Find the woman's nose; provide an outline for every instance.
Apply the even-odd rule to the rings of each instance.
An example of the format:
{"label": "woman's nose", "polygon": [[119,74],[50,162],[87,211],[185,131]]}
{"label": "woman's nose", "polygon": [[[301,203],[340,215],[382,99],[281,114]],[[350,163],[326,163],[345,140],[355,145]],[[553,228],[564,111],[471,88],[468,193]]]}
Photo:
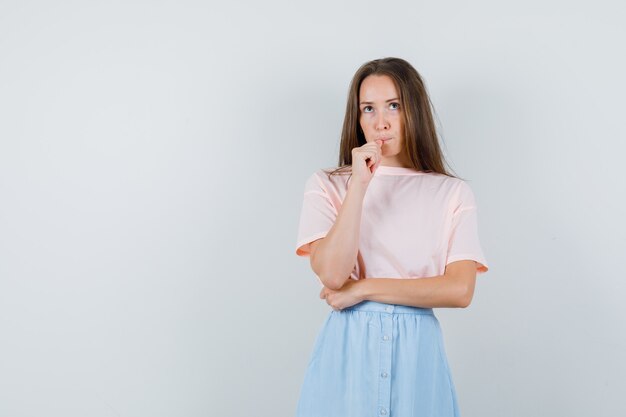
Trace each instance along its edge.
{"label": "woman's nose", "polygon": [[388,128],[388,123],[384,114],[385,113],[382,113],[378,115],[376,122],[376,128],[380,130]]}

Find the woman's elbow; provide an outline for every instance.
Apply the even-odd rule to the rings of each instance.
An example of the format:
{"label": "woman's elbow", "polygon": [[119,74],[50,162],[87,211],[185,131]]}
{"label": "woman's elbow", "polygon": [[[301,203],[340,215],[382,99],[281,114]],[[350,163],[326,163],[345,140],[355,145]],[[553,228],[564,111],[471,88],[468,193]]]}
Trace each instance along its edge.
{"label": "woman's elbow", "polygon": [[318,275],[318,276],[324,285],[326,287],[332,290],[339,290],[343,285],[345,281],[346,280],[341,280],[336,277],[331,277],[323,275]]}
{"label": "woman's elbow", "polygon": [[457,301],[456,306],[460,308],[466,308],[470,305],[473,298],[473,291],[470,289],[466,289],[457,297]]}
{"label": "woman's elbow", "polygon": [[457,307],[460,308],[468,308],[471,303],[471,298],[463,297],[465,298],[461,298],[457,304]]}

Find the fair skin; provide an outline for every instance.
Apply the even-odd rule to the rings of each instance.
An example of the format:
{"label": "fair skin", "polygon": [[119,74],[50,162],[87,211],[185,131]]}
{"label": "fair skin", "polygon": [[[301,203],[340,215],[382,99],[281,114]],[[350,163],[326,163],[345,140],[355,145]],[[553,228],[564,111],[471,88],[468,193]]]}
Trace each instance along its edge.
{"label": "fair skin", "polygon": [[408,158],[404,151],[404,114],[400,104],[400,96],[392,79],[385,75],[370,75],[363,80],[359,91],[360,123],[367,143],[352,150],[352,179],[341,210],[335,224],[326,236],[311,243],[310,248],[311,265],[324,284],[319,296],[335,310],[341,310],[365,300],[427,308],[440,307],[457,307],[464,308],[470,305],[474,291],[476,276],[476,262],[472,260],[458,260],[447,265],[443,275],[415,279],[375,278],[356,280],[350,278],[358,250],[359,230],[363,197],[376,169],[379,165],[409,167]]}
{"label": "fair skin", "polygon": [[410,166],[407,156],[404,151],[404,116],[400,101],[400,96],[391,78],[387,76],[372,75],[365,78],[361,84],[359,97],[360,125],[364,133],[367,143],[375,143],[379,138],[383,142],[379,154],[375,155],[374,159],[380,158],[380,165],[405,167]]}

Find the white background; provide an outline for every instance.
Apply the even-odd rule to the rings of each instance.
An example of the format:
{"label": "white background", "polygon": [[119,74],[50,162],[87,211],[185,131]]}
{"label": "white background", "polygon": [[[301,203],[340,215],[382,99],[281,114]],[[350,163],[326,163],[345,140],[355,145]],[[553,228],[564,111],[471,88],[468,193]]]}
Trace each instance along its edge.
{"label": "white background", "polygon": [[624,279],[623,262],[626,247],[624,163],[625,9],[622,2],[503,1],[294,2],[280,1],[219,3],[180,1],[147,2],[0,1],[0,417],[87,416],[292,416],[313,341],[330,307],[318,298],[319,286],[306,259],[295,256],[295,240],[305,178],[318,168],[336,164],[349,81],[362,62],[394,55],[410,61],[425,79],[434,104],[444,150],[455,173],[468,180],[477,198],[481,241],[491,270],[479,277],[473,302],[467,309],[437,309],[463,416],[626,416]]}

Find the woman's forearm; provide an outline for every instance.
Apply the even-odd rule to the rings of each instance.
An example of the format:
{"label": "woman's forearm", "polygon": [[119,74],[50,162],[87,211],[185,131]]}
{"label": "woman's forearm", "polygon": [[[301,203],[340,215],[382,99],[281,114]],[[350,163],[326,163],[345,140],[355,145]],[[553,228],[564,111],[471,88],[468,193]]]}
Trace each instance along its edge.
{"label": "woman's forearm", "polygon": [[460,282],[452,278],[443,275],[430,277],[409,279],[381,278],[368,278],[357,281],[360,298],[384,303],[406,305],[425,308],[442,307],[453,307],[464,308],[469,304],[467,288]]}
{"label": "woman's forearm", "polygon": [[350,183],[336,220],[333,226],[317,246],[312,264],[313,269],[326,287],[333,289],[340,289],[349,278],[355,266],[357,259],[360,234],[360,227],[363,201],[367,186],[355,182]]}

